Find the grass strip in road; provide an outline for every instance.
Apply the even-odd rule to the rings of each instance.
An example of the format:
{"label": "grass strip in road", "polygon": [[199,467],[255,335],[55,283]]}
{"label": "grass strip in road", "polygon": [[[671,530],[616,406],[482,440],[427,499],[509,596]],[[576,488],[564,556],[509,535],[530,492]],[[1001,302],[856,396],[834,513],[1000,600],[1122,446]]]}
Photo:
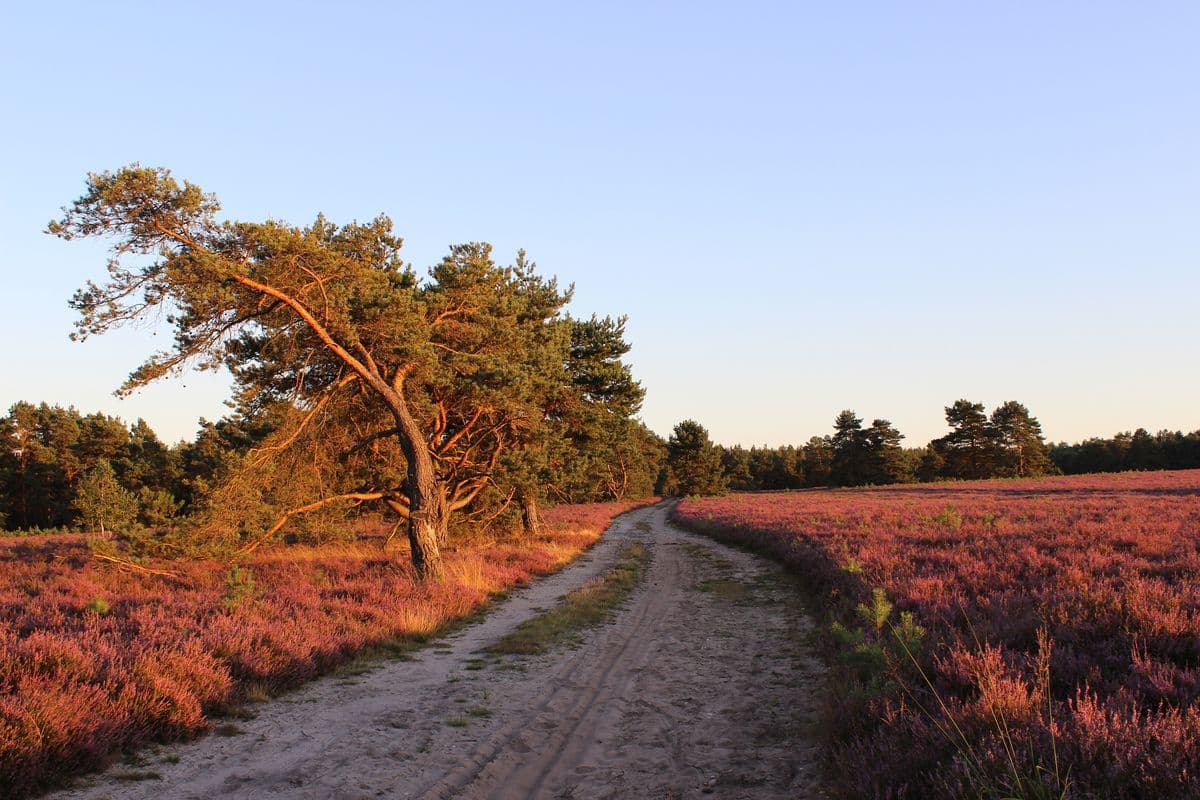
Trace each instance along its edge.
{"label": "grass strip in road", "polygon": [[560,643],[577,641],[582,631],[608,621],[638,584],[651,557],[646,547],[634,541],[623,548],[616,563],[609,571],[566,595],[557,606],[523,622],[510,633],[486,648],[486,652],[497,655],[541,655]]}

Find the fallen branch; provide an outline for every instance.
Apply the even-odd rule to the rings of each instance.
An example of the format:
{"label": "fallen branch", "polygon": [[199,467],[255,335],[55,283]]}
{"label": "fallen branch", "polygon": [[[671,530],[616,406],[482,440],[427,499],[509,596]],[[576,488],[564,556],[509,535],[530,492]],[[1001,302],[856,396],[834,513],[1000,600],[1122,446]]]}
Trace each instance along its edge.
{"label": "fallen branch", "polygon": [[177,573],[169,571],[154,569],[140,565],[128,558],[99,552],[93,552],[93,558],[114,564],[120,569],[143,574],[169,578],[182,581],[182,577]]}

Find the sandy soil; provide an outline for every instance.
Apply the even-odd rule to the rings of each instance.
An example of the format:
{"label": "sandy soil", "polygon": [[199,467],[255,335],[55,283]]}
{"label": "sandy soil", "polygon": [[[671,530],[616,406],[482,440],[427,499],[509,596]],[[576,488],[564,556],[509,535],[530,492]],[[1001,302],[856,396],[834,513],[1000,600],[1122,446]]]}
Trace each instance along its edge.
{"label": "sandy soil", "polygon": [[[811,627],[786,576],[770,562],[678,530],[666,521],[666,507],[660,506],[626,514],[584,558],[556,575],[515,593],[479,622],[424,649],[412,661],[384,661],[367,674],[328,678],[257,708],[255,717],[194,743],[158,749],[139,767],[115,767],[54,798],[378,798],[819,798],[812,728],[823,685],[822,667],[806,640]],[[624,543],[643,541],[654,556],[641,585],[612,623],[590,631],[578,645],[537,657],[481,656],[479,650],[610,566]],[[161,777],[135,781],[151,772]]]}

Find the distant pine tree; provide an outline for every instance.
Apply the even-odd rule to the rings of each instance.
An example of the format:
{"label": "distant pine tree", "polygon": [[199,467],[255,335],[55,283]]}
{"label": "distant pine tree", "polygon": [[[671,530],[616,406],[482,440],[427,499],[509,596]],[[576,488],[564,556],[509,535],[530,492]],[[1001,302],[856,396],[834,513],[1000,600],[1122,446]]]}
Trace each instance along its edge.
{"label": "distant pine tree", "polygon": [[869,458],[866,435],[862,428],[862,420],[852,411],[848,409],[839,413],[834,422],[835,432],[832,437],[832,458],[830,481],[833,485],[848,486],[861,485],[869,480]]}
{"label": "distant pine tree", "polygon": [[944,461],[943,476],[962,479],[978,479],[991,477],[995,471],[997,453],[995,433],[981,403],[974,403],[964,399],[956,401],[952,406],[946,408],[946,419],[952,430],[949,434],[936,441]]}
{"label": "distant pine tree", "polygon": [[693,420],[686,420],[676,425],[667,445],[667,466],[664,477],[660,482],[660,491],[677,494],[682,496],[722,494],[727,488],[720,449],[711,442],[707,430],[699,423]]}
{"label": "distant pine tree", "polygon": [[905,453],[900,443],[904,436],[886,419],[875,419],[864,432],[865,445],[867,453],[867,482],[878,485],[908,482],[914,479],[909,458]]}
{"label": "distant pine tree", "polygon": [[1050,459],[1049,449],[1044,441],[1040,424],[1020,402],[1008,401],[995,409],[991,416],[991,427],[996,447],[995,474],[1008,477],[1033,477],[1057,472]]}

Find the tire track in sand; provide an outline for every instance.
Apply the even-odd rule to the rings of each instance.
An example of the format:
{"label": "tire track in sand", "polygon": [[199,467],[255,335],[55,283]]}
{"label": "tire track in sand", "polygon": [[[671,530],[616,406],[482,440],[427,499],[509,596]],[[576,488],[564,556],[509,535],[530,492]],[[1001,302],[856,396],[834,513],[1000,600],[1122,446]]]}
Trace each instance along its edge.
{"label": "tire track in sand", "polygon": [[[512,797],[535,797],[542,793],[548,780],[558,772],[584,762],[584,756],[606,709],[609,704],[624,698],[654,642],[648,634],[655,618],[663,616],[677,601],[679,595],[640,591],[632,607],[623,610],[619,623],[583,654],[559,662],[548,678],[554,689],[531,713],[512,720],[467,758],[467,762],[421,794],[426,798],[495,796],[490,787],[500,787]],[[528,741],[531,734],[538,740],[535,744]],[[674,571],[674,563],[665,567]]]}

